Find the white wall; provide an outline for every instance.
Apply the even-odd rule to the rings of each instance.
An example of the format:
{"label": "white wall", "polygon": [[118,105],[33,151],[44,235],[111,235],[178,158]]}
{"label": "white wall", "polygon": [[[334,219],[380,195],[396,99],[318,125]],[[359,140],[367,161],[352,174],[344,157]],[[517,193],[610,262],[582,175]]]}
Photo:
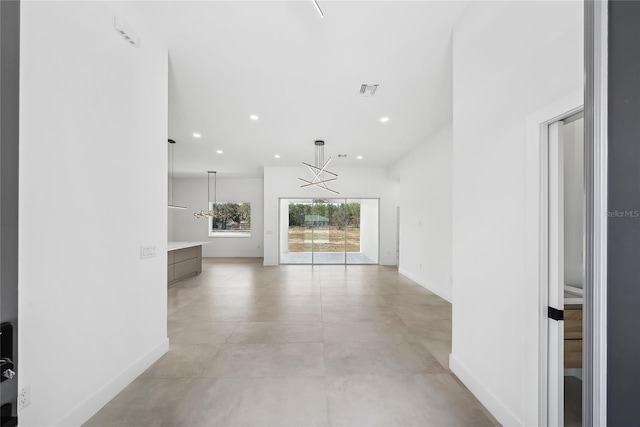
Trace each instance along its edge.
{"label": "white wall", "polygon": [[332,183],[331,188],[341,192],[339,196],[333,194],[317,188],[300,188],[298,177],[304,176],[308,171],[301,167],[265,167],[264,172],[264,265],[277,265],[279,261],[278,244],[278,202],[279,198],[312,198],[316,197],[365,198],[380,198],[380,264],[387,265],[395,265],[395,207],[397,203],[397,183],[389,178],[385,169],[379,168],[356,168],[340,169],[336,168],[331,170],[339,175],[338,180]]}
{"label": "white wall", "polygon": [[564,264],[565,284],[579,288],[583,288],[584,243],[585,197],[584,174],[584,119],[579,119],[565,125],[563,142],[564,146],[564,245]]}
{"label": "white wall", "polygon": [[[280,230],[289,230],[289,200],[285,199],[280,199]],[[289,253],[289,237],[288,232],[280,232],[279,237],[280,251],[284,254]]]}
{"label": "white wall", "polygon": [[448,123],[391,167],[392,174],[397,175],[400,181],[400,272],[445,299],[451,302],[452,211],[452,124]]}
{"label": "white wall", "polygon": [[537,399],[537,372],[525,363],[539,352],[536,324],[530,329],[523,313],[540,313],[542,309],[536,299],[537,289],[526,289],[525,262],[525,170],[539,167],[534,158],[525,156],[527,116],[581,88],[583,83],[583,6],[581,2],[473,2],[454,29],[453,201],[453,346],[450,367],[503,425],[539,425]]}
{"label": "white wall", "polygon": [[180,210],[174,209],[167,209],[168,220],[167,225],[167,235],[168,241],[176,241],[175,234],[175,228],[176,216]]}
{"label": "white wall", "polygon": [[[203,178],[174,178],[174,204],[187,206],[187,210],[174,210],[171,214],[173,222],[173,241],[208,241],[212,243],[203,246],[203,257],[262,257],[263,251],[263,180],[259,178],[217,178],[217,202],[249,202],[251,206],[251,237],[208,237],[208,218],[194,218],[193,213],[202,210],[208,211],[207,194],[207,182],[206,171]],[[214,195],[214,179],[212,176],[210,185],[212,202]]]}
{"label": "white wall", "polygon": [[[19,286],[20,357],[19,366],[20,388],[30,384],[32,403],[20,412],[20,426],[80,425],[167,350],[166,313],[167,164],[167,51],[139,21],[128,15],[124,5],[93,2],[22,2],[21,38]],[[141,39],[141,47],[133,48],[112,27],[115,15],[125,18]],[[141,245],[156,245],[158,257],[140,260]]]}
{"label": "white wall", "polygon": [[378,200],[368,199],[360,199],[360,252],[376,263],[378,259],[379,241],[378,237],[379,225],[379,205]]}

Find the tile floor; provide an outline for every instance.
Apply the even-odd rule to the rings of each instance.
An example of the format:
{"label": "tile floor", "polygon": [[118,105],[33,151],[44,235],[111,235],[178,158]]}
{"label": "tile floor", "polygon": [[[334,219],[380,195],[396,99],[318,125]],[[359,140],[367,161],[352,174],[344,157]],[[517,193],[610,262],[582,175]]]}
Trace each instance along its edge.
{"label": "tile floor", "polygon": [[[345,253],[333,252],[289,252],[289,253],[280,253],[280,263],[285,264],[345,264]],[[375,260],[362,253],[348,252],[346,255],[346,260],[348,264],[378,264]]]}
{"label": "tile floor", "polygon": [[494,426],[498,424],[471,394],[447,369],[451,342],[451,305],[399,274],[395,268],[380,266],[294,266],[262,267],[261,260],[237,259],[204,259],[202,274],[173,285],[168,292],[168,334],[171,344],[170,351],[132,383],[87,422],[84,426],[273,426]]}
{"label": "tile floor", "polygon": [[582,380],[572,376],[564,376],[564,427],[580,427],[583,425],[582,418]]}

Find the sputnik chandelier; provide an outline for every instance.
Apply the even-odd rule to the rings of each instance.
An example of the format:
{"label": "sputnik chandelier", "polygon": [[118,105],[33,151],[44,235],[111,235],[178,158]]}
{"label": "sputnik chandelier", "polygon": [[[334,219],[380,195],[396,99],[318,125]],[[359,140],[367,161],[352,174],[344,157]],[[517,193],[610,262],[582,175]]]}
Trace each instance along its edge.
{"label": "sputnik chandelier", "polygon": [[[325,163],[324,158],[324,141],[320,140],[315,140],[315,166],[304,162],[301,163],[306,166],[313,175],[313,180],[311,181],[301,178],[297,178],[306,184],[301,185],[301,188],[314,186],[339,195],[340,193],[327,187],[326,183],[337,180],[338,175],[325,169],[330,162],[331,156]],[[330,176],[326,178],[325,174]]]}
{"label": "sputnik chandelier", "polygon": [[[199,218],[209,218],[215,216],[216,203],[217,189],[217,171],[207,171],[207,199],[208,211],[202,211],[193,213],[194,217]],[[210,180],[212,173],[214,176],[214,191],[213,210],[211,210],[210,187]]]}

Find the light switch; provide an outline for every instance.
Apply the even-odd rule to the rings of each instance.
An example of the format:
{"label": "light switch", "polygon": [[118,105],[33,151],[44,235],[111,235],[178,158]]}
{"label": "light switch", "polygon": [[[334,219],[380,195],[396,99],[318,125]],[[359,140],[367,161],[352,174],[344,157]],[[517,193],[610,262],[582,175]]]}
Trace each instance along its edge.
{"label": "light switch", "polygon": [[141,246],[140,249],[140,258],[143,259],[151,258],[156,257],[156,246]]}

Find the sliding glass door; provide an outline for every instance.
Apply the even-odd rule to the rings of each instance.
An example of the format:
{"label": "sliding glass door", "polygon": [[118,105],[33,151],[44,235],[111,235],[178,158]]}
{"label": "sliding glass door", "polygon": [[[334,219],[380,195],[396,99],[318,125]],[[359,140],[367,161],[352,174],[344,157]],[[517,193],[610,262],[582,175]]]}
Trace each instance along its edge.
{"label": "sliding glass door", "polygon": [[379,248],[379,199],[280,199],[280,264],[312,264],[316,265],[329,264],[377,264]]}
{"label": "sliding glass door", "polygon": [[346,254],[345,249],[346,241],[344,219],[344,203],[334,199],[328,200],[314,200],[312,211],[314,220],[312,226],[314,230],[313,235],[313,264],[344,264],[346,261]]}

